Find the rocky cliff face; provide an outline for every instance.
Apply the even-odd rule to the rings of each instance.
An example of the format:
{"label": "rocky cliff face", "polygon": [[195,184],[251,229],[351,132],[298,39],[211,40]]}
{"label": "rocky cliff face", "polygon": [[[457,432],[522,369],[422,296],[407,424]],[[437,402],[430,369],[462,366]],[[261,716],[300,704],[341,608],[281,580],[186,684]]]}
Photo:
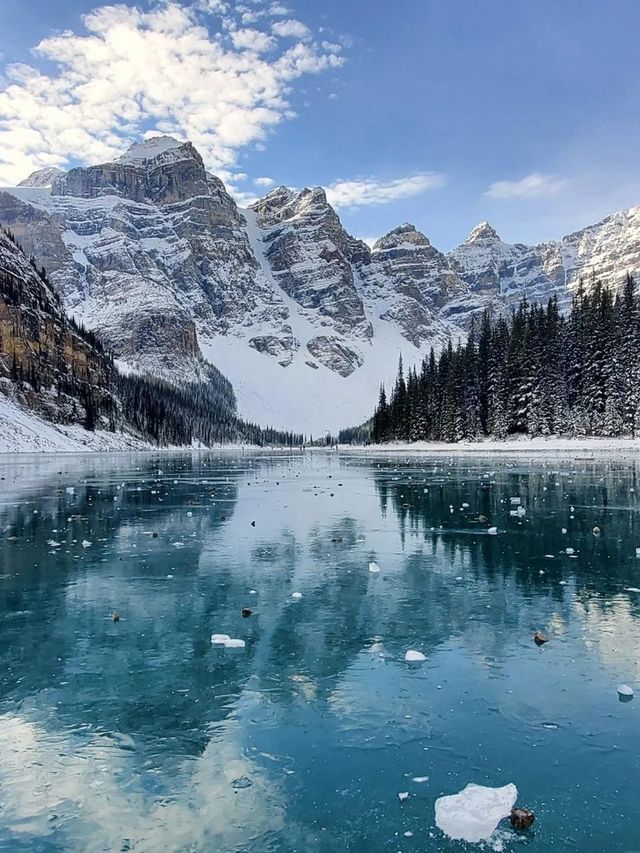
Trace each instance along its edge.
{"label": "rocky cliff face", "polygon": [[115,373],[112,363],[98,347],[67,319],[57,296],[43,272],[39,272],[5,231],[0,228],[0,391],[30,409],[57,423],[72,423],[113,424],[116,413],[116,402],[110,390]]}
{"label": "rocky cliff face", "polygon": [[116,161],[52,176],[52,189],[42,188],[47,178],[31,178],[27,185],[0,193],[0,217],[14,230],[28,252],[44,266],[68,310],[97,332],[125,367],[180,381],[206,380],[211,362],[231,379],[237,392],[239,413],[262,423],[305,430],[333,429],[368,416],[380,381],[392,379],[400,351],[408,365],[419,361],[428,348],[465,335],[472,318],[487,308],[504,313],[523,297],[543,301],[555,294],[564,305],[579,277],[596,274],[613,287],[640,267],[640,207],[625,211],[556,242],[532,246],[505,244],[487,222],[479,224],[460,247],[445,256],[409,223],[380,238],[372,250],[346,232],[321,187],[296,192],[280,186],[247,210],[240,211],[219,180],[209,173],[193,145],[161,137],[136,145]]}

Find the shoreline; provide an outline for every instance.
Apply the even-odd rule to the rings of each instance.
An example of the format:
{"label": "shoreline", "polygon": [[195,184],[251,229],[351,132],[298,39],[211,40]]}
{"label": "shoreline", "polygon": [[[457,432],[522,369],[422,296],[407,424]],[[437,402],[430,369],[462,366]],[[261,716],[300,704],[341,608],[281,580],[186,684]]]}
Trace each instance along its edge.
{"label": "shoreline", "polygon": [[[585,454],[594,453],[640,453],[640,438],[564,438],[551,437],[530,439],[524,438],[512,440],[490,440],[475,442],[462,442],[454,444],[439,442],[394,443],[373,445],[339,445],[339,452],[344,455],[351,453],[360,456],[398,455],[399,454],[420,456],[435,455],[493,455],[576,452]],[[594,458],[586,455],[584,461]]]}

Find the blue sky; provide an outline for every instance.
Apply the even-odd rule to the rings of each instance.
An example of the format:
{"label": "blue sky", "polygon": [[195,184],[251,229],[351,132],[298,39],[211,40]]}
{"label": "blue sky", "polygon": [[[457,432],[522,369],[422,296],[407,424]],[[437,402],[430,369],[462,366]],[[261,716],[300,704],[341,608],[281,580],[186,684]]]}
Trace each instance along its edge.
{"label": "blue sky", "polygon": [[[636,56],[640,11],[638,0],[518,0],[404,0],[396,3],[377,0],[246,0],[238,4],[219,0],[129,2],[119,17],[95,0],[2,0],[0,7],[0,88],[0,175],[4,183],[22,176],[21,169],[56,161],[62,166],[105,159],[139,134],[159,127],[194,139],[205,158],[242,199],[269,188],[267,179],[294,186],[327,185],[346,225],[356,236],[376,237],[405,220],[415,223],[439,248],[448,249],[461,241],[476,223],[487,218],[505,240],[531,242],[561,236],[620,208],[640,203],[640,85]],[[118,45],[119,33],[143,34],[150,51],[144,59],[145,82],[134,88],[126,78],[142,72]],[[185,51],[195,39],[200,60],[188,64],[152,45],[161,36],[180,43]],[[89,46],[83,15],[99,10],[91,36],[102,52],[91,66],[74,58]],[[75,103],[85,78],[90,83],[84,104]],[[146,74],[155,61],[169,79]],[[145,17],[171,8],[172,20]],[[51,45],[43,51],[32,51],[45,38]],[[220,46],[209,56],[206,38]],[[122,102],[127,121],[121,123],[117,104]],[[261,89],[261,79],[268,80],[268,98]],[[230,107],[225,93],[237,91]]]}

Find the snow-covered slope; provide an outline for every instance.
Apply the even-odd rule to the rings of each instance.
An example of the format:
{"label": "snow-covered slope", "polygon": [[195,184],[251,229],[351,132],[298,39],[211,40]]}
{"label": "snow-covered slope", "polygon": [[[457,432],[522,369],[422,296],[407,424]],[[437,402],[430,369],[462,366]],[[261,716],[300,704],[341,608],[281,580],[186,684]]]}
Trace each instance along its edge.
{"label": "snow-covered slope", "polygon": [[556,242],[534,246],[504,244],[488,223],[481,223],[461,246],[446,256],[410,224],[401,225],[379,240],[372,250],[346,232],[321,187],[297,192],[279,186],[245,212],[238,208],[219,180],[208,173],[194,146],[165,136],[134,145],[118,160],[53,176],[50,190],[44,178],[33,178],[24,186],[0,192],[0,220],[10,226],[27,251],[43,263],[69,311],[99,333],[126,369],[151,372],[177,381],[207,378],[207,361],[216,365],[234,383],[240,415],[261,423],[315,433],[355,423],[369,416],[380,382],[392,380],[401,351],[406,365],[417,363],[428,350],[464,336],[471,318],[487,307],[503,312],[524,296],[541,301],[556,293],[564,304],[579,277],[595,273],[612,285],[640,267],[640,207],[616,214],[600,223]]}

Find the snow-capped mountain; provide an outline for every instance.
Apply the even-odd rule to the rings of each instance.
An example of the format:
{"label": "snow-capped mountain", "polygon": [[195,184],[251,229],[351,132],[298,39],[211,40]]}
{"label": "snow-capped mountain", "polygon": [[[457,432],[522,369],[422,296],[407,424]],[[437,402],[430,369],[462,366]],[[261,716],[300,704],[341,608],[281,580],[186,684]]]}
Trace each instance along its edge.
{"label": "snow-capped mountain", "polygon": [[239,209],[220,180],[208,173],[193,144],[161,136],[133,146],[115,161],[47,177],[32,176],[22,186],[0,192],[0,221],[11,227],[27,251],[45,266],[68,311],[102,336],[124,369],[154,373],[176,381],[207,379],[209,362],[229,377],[237,393],[239,414],[261,423],[318,433],[361,421],[369,415],[380,381],[393,378],[400,351],[407,365],[419,361],[428,348],[465,335],[471,317],[489,306],[501,312],[522,298],[545,299],[556,292],[564,302],[579,277],[596,274],[611,285],[640,267],[640,207],[616,214],[598,224],[556,242],[534,246],[504,244],[487,222],[474,229],[464,243],[446,256],[409,223],[378,239],[373,248],[347,234],[321,187],[296,192],[280,186],[246,210]]}

